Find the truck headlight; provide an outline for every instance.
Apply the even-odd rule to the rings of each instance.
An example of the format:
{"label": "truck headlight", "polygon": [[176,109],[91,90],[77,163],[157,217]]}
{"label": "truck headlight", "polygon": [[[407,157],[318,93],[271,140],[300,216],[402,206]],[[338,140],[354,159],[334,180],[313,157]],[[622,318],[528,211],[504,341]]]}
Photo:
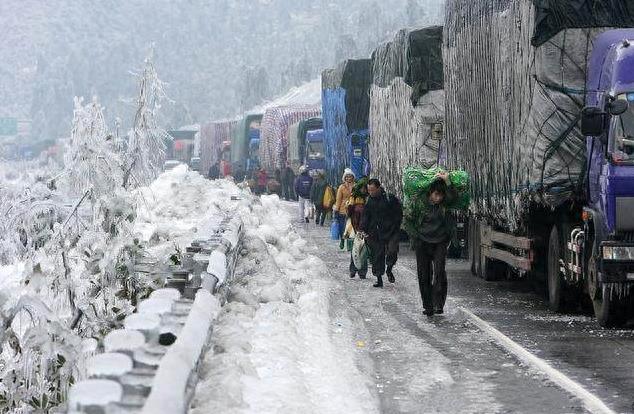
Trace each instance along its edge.
{"label": "truck headlight", "polygon": [[603,246],[602,252],[602,256],[604,260],[621,260],[634,261],[634,246]]}

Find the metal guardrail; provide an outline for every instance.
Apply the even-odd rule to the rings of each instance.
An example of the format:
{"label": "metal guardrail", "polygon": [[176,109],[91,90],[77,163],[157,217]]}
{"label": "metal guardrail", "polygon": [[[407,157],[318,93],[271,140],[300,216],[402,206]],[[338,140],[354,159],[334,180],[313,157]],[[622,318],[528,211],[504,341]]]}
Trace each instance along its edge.
{"label": "metal guardrail", "polygon": [[195,240],[187,248],[181,264],[170,268],[165,287],[154,292],[137,306],[137,311],[124,320],[124,328],[110,332],[104,339],[104,353],[92,357],[88,362],[88,378],[72,386],[69,393],[67,413],[133,413],[170,414],[185,413],[196,385],[197,377],[196,372],[208,345],[213,328],[214,308],[226,301],[226,286],[233,276],[242,246],[244,226],[240,218],[224,219],[215,233],[205,239]]}

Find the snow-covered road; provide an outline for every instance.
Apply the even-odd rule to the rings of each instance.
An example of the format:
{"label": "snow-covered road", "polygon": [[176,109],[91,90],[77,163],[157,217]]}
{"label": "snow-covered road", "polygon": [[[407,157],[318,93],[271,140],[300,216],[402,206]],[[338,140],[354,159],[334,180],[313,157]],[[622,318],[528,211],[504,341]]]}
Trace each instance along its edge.
{"label": "snow-covered road", "polygon": [[[378,290],[372,287],[372,280],[349,279],[347,275],[348,254],[338,251],[337,245],[328,239],[328,229],[291,223],[297,205],[264,197],[262,209],[257,208],[246,238],[244,256],[240,261],[231,295],[213,334],[213,347],[206,357],[191,412],[197,414],[217,412],[230,413],[410,413],[433,412],[456,413],[531,412],[585,412],[582,403],[547,381],[543,376],[521,365],[457,312],[458,302],[450,297],[445,315],[429,320],[422,315],[413,257],[405,246],[396,269],[397,283]],[[465,265],[450,263],[453,270]]]}
{"label": "snow-covered road", "polygon": [[340,326],[352,326],[353,322],[343,319],[336,325],[331,318],[331,293],[340,289],[339,283],[328,270],[326,264],[316,256],[317,249],[297,234],[291,223],[295,215],[288,211],[288,206],[274,197],[262,197],[262,205],[255,205],[252,216],[245,223],[244,255],[239,261],[229,299],[216,325],[212,338],[213,344],[203,364],[202,375],[192,405],[191,413],[197,414],[222,412],[283,413],[373,413],[379,411],[379,403],[370,377],[358,368],[358,352],[352,330]]}

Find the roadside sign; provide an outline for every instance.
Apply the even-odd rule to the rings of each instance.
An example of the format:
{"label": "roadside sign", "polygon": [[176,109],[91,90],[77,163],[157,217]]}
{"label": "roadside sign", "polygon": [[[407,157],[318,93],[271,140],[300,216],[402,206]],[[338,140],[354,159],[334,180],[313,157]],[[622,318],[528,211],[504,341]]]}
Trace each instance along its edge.
{"label": "roadside sign", "polygon": [[18,123],[17,118],[0,118],[0,136],[13,136],[17,135],[18,131]]}

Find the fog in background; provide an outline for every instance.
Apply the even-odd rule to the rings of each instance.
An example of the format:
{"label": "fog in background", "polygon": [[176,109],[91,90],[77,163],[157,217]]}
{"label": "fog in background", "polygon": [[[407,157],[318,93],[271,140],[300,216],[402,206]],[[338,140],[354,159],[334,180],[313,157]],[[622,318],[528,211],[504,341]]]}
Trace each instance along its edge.
{"label": "fog in background", "polygon": [[3,46],[0,50],[0,116],[31,120],[30,139],[35,141],[50,140],[69,135],[74,96],[99,97],[109,119],[121,118],[124,126],[129,124],[130,110],[126,101],[135,95],[135,79],[130,73],[140,68],[152,44],[157,71],[162,80],[168,83],[167,92],[173,103],[162,109],[164,126],[170,128],[208,120],[234,116],[266,99],[318,76],[322,69],[346,58],[367,57],[376,46],[400,28],[442,23],[442,0],[154,0],[1,0],[0,5],[0,25],[3,29]]}

